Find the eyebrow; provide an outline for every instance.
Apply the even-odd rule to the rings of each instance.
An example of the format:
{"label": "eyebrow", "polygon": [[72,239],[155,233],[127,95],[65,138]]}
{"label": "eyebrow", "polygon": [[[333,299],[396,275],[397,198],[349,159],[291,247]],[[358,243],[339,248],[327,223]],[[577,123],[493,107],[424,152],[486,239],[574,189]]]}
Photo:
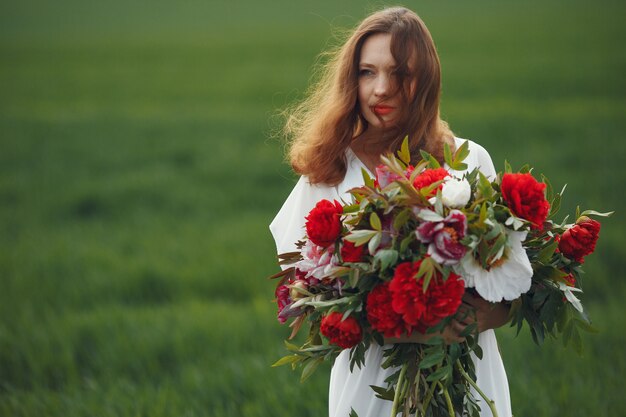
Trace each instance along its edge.
{"label": "eyebrow", "polygon": [[[377,68],[377,66],[376,65],[364,62],[362,62],[358,64],[361,67],[373,68]],[[388,69],[394,69],[398,68],[398,66],[394,64],[395,65],[389,65],[384,68]]]}

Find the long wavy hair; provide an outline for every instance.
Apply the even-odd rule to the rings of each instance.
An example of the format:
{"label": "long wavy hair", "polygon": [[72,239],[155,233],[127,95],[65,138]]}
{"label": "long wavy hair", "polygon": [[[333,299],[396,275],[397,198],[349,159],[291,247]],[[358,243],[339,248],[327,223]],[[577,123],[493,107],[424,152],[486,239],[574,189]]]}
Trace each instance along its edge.
{"label": "long wavy hair", "polygon": [[[313,84],[304,100],[285,112],[286,122],[283,131],[289,142],[288,160],[296,173],[307,176],[312,183],[338,184],[344,178],[347,166],[345,152],[353,139],[368,128],[368,123],[362,115],[358,103],[358,80],[361,49],[366,39],[373,34],[386,33],[391,34],[391,52],[397,66],[395,73],[395,85],[398,93],[405,104],[397,123],[385,130],[383,140],[388,153],[398,149],[404,137],[408,135],[411,152],[417,160],[420,149],[424,149],[441,161],[443,157],[443,143],[447,142],[453,147],[453,134],[439,115],[441,80],[440,62],[431,36],[423,21],[413,12],[401,6],[382,10],[371,15],[364,20],[340,47],[328,53],[329,58],[321,68],[318,81]],[[407,93],[412,90],[411,85],[416,87],[410,98]]]}

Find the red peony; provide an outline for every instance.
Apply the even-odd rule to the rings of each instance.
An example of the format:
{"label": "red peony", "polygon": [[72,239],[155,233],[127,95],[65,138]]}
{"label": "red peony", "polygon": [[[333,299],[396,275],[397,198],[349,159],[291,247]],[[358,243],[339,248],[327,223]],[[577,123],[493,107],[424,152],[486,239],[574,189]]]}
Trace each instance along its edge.
{"label": "red peony", "polygon": [[[414,180],[413,184],[416,189],[427,187],[436,182],[444,180],[446,177],[450,176],[449,172],[443,168],[438,168],[436,169],[426,169],[419,174]],[[433,189],[429,196],[430,197],[435,196],[438,189],[441,189],[443,184],[440,184],[437,188]]]}
{"label": "red peony", "polygon": [[342,321],[343,314],[338,312],[333,312],[328,315],[324,316],[321,322],[321,333],[329,339],[330,343],[337,345],[345,349],[354,347],[361,341],[362,337],[361,327],[356,319],[350,316]]}
{"label": "red peony", "polygon": [[442,278],[438,276],[432,279],[429,285],[426,295],[426,308],[422,322],[428,327],[433,326],[440,322],[444,318],[453,314],[457,311],[461,303],[465,288],[464,282],[460,279],[461,277],[451,272],[445,283]]}
{"label": "red peony", "polygon": [[550,205],[545,197],[544,192],[546,184],[538,182],[530,173],[518,174],[520,173],[505,173],[503,176],[501,186],[502,195],[512,213],[521,218],[528,220],[532,224],[531,228],[541,230],[550,210]]}
{"label": "red peony", "polygon": [[401,315],[395,312],[392,307],[392,295],[389,289],[389,283],[384,283],[376,286],[368,295],[366,304],[367,318],[373,328],[387,337],[400,337],[404,331],[411,334],[411,326],[406,325]]}
{"label": "red peony", "polygon": [[560,252],[567,257],[581,263],[585,262],[583,257],[590,254],[595,250],[595,246],[599,236],[600,226],[599,222],[583,215],[576,224],[564,232],[560,238],[559,247]]}
{"label": "red peony", "polygon": [[451,273],[446,281],[437,271],[430,282],[426,293],[423,292],[423,277],[416,281],[415,276],[419,270],[422,260],[415,262],[407,262],[398,265],[390,282],[390,290],[392,294],[392,307],[395,312],[402,315],[405,322],[422,332],[428,327],[435,325],[444,318],[455,313],[460,305],[464,290],[464,284],[458,275]]}
{"label": "red peony", "polygon": [[325,199],[318,202],[305,218],[307,220],[305,224],[308,238],[318,246],[327,247],[334,243],[341,233],[342,225],[340,217],[343,212],[341,204],[337,201],[331,202]]}
{"label": "red peony", "polygon": [[357,246],[352,242],[344,240],[341,249],[341,257],[344,262],[362,262],[364,259],[364,253],[365,245]]}

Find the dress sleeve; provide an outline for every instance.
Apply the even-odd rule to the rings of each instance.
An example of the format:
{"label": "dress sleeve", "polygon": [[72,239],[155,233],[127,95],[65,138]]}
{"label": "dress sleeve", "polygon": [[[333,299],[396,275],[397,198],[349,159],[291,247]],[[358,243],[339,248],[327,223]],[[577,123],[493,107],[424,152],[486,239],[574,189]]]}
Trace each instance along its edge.
{"label": "dress sleeve", "polygon": [[476,154],[477,160],[477,165],[482,173],[491,181],[495,180],[497,173],[491,158],[489,154],[481,145],[474,143],[474,150]]}
{"label": "dress sleeve", "polygon": [[338,197],[335,187],[311,184],[306,176],[301,176],[276,216],[271,223],[269,227],[275,241],[278,253],[283,253],[297,250],[296,249],[295,243],[303,238],[305,233],[304,227],[305,221],[305,217],[316,204],[322,199],[327,199],[331,200]]}
{"label": "dress sleeve", "polygon": [[473,141],[459,138],[455,138],[457,148],[461,146],[466,140],[469,144],[469,156],[466,161],[468,165],[468,171],[470,171],[477,167],[490,181],[496,180],[497,173],[489,153],[480,145]]}

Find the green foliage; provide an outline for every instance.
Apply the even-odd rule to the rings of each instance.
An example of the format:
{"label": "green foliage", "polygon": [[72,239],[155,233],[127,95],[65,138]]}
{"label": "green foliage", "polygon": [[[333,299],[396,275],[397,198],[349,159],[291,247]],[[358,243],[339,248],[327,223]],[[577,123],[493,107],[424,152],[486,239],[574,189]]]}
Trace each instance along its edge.
{"label": "green foliage", "polygon": [[[0,416],[108,416],[312,417],[327,414],[328,366],[323,365],[303,386],[287,367],[268,368],[282,354],[285,329],[275,322],[273,283],[262,278],[275,272],[275,249],[266,227],[294,184],[288,166],[282,162],[282,144],[265,139],[277,123],[271,115],[303,94],[317,53],[326,48],[331,26],[351,26],[375,6],[361,2],[268,3],[262,2],[81,2],[6,2],[0,14],[0,282]],[[456,134],[482,143],[496,163],[507,157],[515,167],[529,160],[556,185],[570,184],[560,212],[575,213],[572,201],[601,210],[616,208],[618,215],[604,221],[597,252],[586,264],[584,298],[600,334],[579,333],[585,348],[581,359],[548,339],[539,350],[524,327],[516,339],[514,329],[499,329],[499,344],[508,373],[514,414],[541,417],[561,416],[621,415],[626,406],[621,390],[626,363],[621,347],[626,344],[622,302],[626,289],[622,275],[625,251],[622,183],[626,183],[626,171],[619,168],[626,149],[623,139],[626,85],[623,75],[624,2],[499,2],[422,2],[415,7],[431,29],[441,56],[443,75],[442,113]]]}

